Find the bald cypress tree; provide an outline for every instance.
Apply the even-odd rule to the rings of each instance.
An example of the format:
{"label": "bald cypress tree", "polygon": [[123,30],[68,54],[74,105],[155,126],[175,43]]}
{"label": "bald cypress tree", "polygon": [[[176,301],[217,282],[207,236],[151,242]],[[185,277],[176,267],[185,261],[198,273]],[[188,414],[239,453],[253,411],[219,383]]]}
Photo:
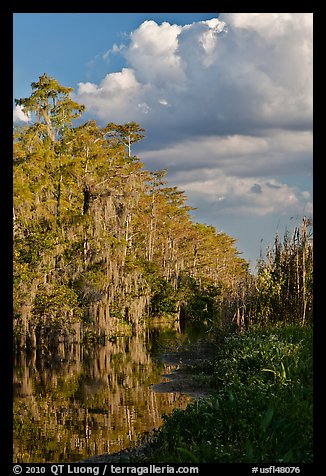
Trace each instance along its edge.
{"label": "bald cypress tree", "polygon": [[236,295],[236,287],[247,275],[246,262],[239,257],[232,238],[218,231],[212,226],[196,224],[192,221],[186,195],[176,187],[167,186],[166,170],[149,172],[137,157],[131,155],[131,145],[143,139],[145,131],[135,122],[99,127],[94,120],[74,126],[72,121],[81,117],[84,107],[70,99],[72,89],[59,84],[57,80],[44,74],[32,86],[32,96],[15,101],[30,118],[31,122],[16,130],[14,136],[14,278],[16,323],[21,324],[25,335],[39,332],[44,338],[61,330],[69,331],[76,319],[84,318],[83,325],[90,326],[98,336],[109,332],[113,322],[125,321],[137,325],[143,315],[171,314],[178,317],[182,306],[189,318],[201,319],[218,317],[218,308],[223,301],[223,297]]}
{"label": "bald cypress tree", "polygon": [[72,125],[72,120],[80,117],[85,108],[85,106],[73,101],[70,97],[73,88],[67,87],[60,85],[58,81],[44,73],[37,82],[31,83],[32,93],[28,98],[15,99],[16,105],[22,106],[22,111],[31,118],[31,121],[39,125],[40,132],[45,133],[53,143],[62,135],[67,127]]}
{"label": "bald cypress tree", "polygon": [[56,209],[56,218],[59,223],[60,220],[61,191],[63,178],[62,171],[63,162],[62,157],[65,151],[60,147],[56,147],[59,143],[65,132],[72,124],[72,120],[79,118],[86,107],[74,101],[69,96],[74,89],[60,85],[58,81],[44,73],[37,82],[31,83],[32,93],[30,97],[18,99],[15,100],[16,105],[21,106],[23,112],[31,118],[40,137],[50,141],[50,147],[58,151],[57,156],[57,169],[58,173],[57,182],[56,200],[57,204]]}

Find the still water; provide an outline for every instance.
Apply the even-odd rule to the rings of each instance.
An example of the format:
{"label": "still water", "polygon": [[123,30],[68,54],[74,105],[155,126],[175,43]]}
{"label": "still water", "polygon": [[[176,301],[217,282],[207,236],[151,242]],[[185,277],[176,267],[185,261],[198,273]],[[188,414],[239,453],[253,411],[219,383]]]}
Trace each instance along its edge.
{"label": "still water", "polygon": [[35,352],[29,354],[21,353],[15,356],[14,365],[14,462],[28,463],[33,462],[71,462],[81,460],[91,456],[119,451],[128,447],[144,433],[160,426],[163,422],[162,415],[171,413],[175,408],[185,408],[190,401],[190,397],[177,393],[156,393],[151,385],[164,381],[163,375],[172,371],[175,367],[162,362],[159,357],[160,351],[170,347],[181,341],[186,339],[186,335],[175,329],[160,326],[126,337],[118,337],[112,342],[108,342],[103,346],[82,346],[78,344],[59,344],[56,354],[50,358]]}

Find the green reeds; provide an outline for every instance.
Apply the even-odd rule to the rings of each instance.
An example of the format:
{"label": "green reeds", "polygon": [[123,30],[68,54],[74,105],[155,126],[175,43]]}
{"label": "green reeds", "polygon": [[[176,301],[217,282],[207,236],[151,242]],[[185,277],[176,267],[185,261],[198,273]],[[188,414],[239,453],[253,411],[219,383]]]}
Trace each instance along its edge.
{"label": "green reeds", "polygon": [[[276,321],[294,322],[303,324],[308,320],[312,320],[313,291],[312,287],[313,283],[313,254],[312,225],[310,220],[305,217],[302,220],[301,227],[295,227],[292,236],[286,231],[284,237],[283,243],[279,242],[277,234],[275,239],[274,248],[270,250],[267,263],[263,264],[260,270],[259,277],[261,276],[261,272],[268,274],[270,279],[269,286],[270,292],[269,301],[269,305],[272,311],[271,320]],[[261,311],[263,314],[263,305]]]}
{"label": "green reeds", "polygon": [[313,256],[312,223],[310,219],[303,217],[300,227],[296,226],[291,234],[287,229],[282,242],[277,231],[273,246],[269,247],[265,261],[261,256],[258,265],[258,277],[251,277],[246,280],[239,289],[233,302],[232,317],[238,329],[246,328],[255,323],[266,325],[273,324],[280,322],[287,323],[296,323],[303,325],[307,322],[312,322],[313,306]]}

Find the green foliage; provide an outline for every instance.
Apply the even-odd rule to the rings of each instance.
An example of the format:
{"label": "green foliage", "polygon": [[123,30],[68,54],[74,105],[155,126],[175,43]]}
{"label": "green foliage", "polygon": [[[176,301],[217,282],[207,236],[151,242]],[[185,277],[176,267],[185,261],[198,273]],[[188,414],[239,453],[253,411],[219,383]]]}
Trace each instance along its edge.
{"label": "green foliage", "polygon": [[307,218],[303,218],[301,228],[296,227],[291,238],[287,230],[282,244],[276,233],[274,247],[268,251],[268,261],[261,260],[259,264],[259,271],[256,285],[258,292],[257,320],[264,322],[278,322],[281,320],[285,322],[304,322],[312,319],[313,291],[313,251],[311,223]]}
{"label": "green foliage", "polygon": [[130,122],[123,125],[118,125],[110,122],[103,130],[106,137],[110,139],[113,143],[122,144],[126,147],[129,158],[131,155],[131,144],[140,141],[144,136],[144,129],[139,126],[136,122]]}
{"label": "green foliage", "polygon": [[169,314],[177,312],[176,308],[176,304],[177,304],[175,291],[172,285],[165,279],[161,277],[157,277],[153,282],[151,287],[152,295],[150,305],[150,314],[154,316],[169,315]]}
{"label": "green foliage", "polygon": [[[56,340],[62,333],[70,332],[73,322],[83,319],[82,338],[84,343],[98,341],[108,335],[111,321],[117,321],[129,331],[133,322],[139,323],[145,312],[152,318],[176,313],[218,333],[232,330],[218,349],[218,359],[198,369],[216,388],[216,396],[211,399],[194,402],[185,412],[176,411],[158,433],[157,447],[153,449],[153,461],[172,462],[260,462],[295,463],[311,461],[312,366],[311,357],[311,329],[313,298],[313,254],[311,224],[305,217],[290,237],[287,231],[282,244],[276,234],[274,246],[268,251],[267,260],[260,260],[257,278],[249,274],[247,262],[239,256],[234,239],[210,225],[199,224],[192,221],[184,192],[168,186],[164,178],[166,171],[148,172],[137,157],[131,157],[131,145],[144,138],[144,130],[134,122],[107,125],[104,129],[91,120],[74,128],[73,120],[81,116],[84,107],[69,98],[72,91],[44,73],[32,86],[32,96],[15,101],[32,118],[32,124],[14,130],[14,336],[16,341],[26,341],[34,331],[38,341]],[[109,323],[101,303],[109,310]],[[265,327],[255,329],[256,322]]]}
{"label": "green foliage", "polygon": [[[209,462],[230,463],[241,462],[294,464],[312,461],[312,331],[310,327],[287,326],[264,329],[254,329],[247,333],[227,336],[219,347],[216,360],[198,367],[198,372],[205,372],[211,377],[211,381],[216,387],[216,394],[208,399],[198,400],[189,405],[185,411],[175,410],[172,416],[166,417],[164,425],[158,432],[145,460],[168,463]],[[270,369],[272,373],[265,372],[266,368]]]}
{"label": "green foliage", "polygon": [[312,321],[313,313],[313,258],[312,223],[308,218],[304,217],[301,224],[301,228],[295,227],[292,238],[287,230],[281,243],[279,239],[278,234],[276,234],[274,246],[269,249],[265,260],[261,257],[258,266],[258,277],[247,275],[234,287],[224,289],[221,302],[222,327],[229,330],[242,329],[247,329],[254,324],[259,323],[266,326],[282,322],[287,324],[292,323],[304,324]]}
{"label": "green foliage", "polygon": [[[73,121],[82,114],[84,107],[71,100],[72,89],[59,84],[57,80],[44,74],[32,86],[31,96],[16,101],[31,118],[32,124],[14,131],[14,292],[15,314],[20,315],[24,306],[33,306],[33,322],[42,321],[44,314],[55,316],[54,325],[63,309],[63,320],[69,311],[86,317],[87,305],[104,300],[108,306],[118,305],[121,311],[110,313],[113,318],[123,319],[127,312],[129,320],[138,322],[146,312],[151,316],[174,314],[183,309],[188,319],[220,323],[225,295],[236,294],[238,286],[248,275],[248,265],[237,253],[234,239],[210,226],[194,223],[190,216],[184,192],[168,185],[164,179],[166,171],[148,172],[137,158],[131,156],[131,145],[144,138],[144,131],[137,123],[111,124],[101,128],[92,120],[74,127]],[[104,327],[110,325],[102,317],[96,325]],[[67,292],[67,299],[71,299],[71,304],[61,307]],[[34,326],[26,325],[26,333]],[[31,315],[27,320],[32,324]]]}
{"label": "green foliage", "polygon": [[46,73],[42,76],[40,76],[38,82],[33,82],[31,85],[33,91],[30,97],[15,100],[16,104],[22,106],[24,114],[34,114],[41,133],[46,133],[48,138],[54,141],[56,134],[63,134],[67,126],[72,124],[72,119],[78,118],[86,107],[73,101],[69,98],[72,88],[68,88],[60,85],[56,79],[49,77]]}
{"label": "green foliage", "polygon": [[51,288],[49,292],[43,284],[39,286],[33,303],[32,313],[37,323],[37,327],[47,328],[49,331],[51,327],[58,329],[63,329],[72,322],[80,317],[80,311],[78,303],[78,297],[74,290],[64,285],[54,284]]}
{"label": "green foliage", "polygon": [[204,322],[205,320],[214,321],[217,326],[220,310],[220,304],[221,286],[208,281],[208,284],[198,283],[194,278],[187,276],[182,276],[178,293],[179,298],[182,303],[182,317],[196,321]]}
{"label": "green foliage", "polygon": [[24,238],[17,239],[15,245],[16,256],[15,257],[18,263],[22,265],[25,264],[32,268],[37,266],[42,258],[43,254],[49,252],[54,248],[55,244],[54,239],[52,234],[44,232],[30,231],[32,232],[28,232]]}

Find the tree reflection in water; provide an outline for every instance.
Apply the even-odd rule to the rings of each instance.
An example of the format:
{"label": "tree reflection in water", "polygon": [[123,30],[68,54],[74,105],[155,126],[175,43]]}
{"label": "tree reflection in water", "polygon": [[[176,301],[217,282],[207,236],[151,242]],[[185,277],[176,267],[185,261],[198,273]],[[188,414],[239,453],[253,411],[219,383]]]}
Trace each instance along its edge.
{"label": "tree reflection in water", "polygon": [[128,447],[144,433],[162,425],[162,415],[171,413],[174,408],[185,408],[191,397],[174,393],[155,393],[150,386],[162,379],[161,374],[172,372],[173,366],[164,364],[155,358],[155,350],[159,345],[157,339],[168,341],[177,337],[176,332],[159,330],[159,332],[140,332],[130,337],[119,337],[113,342],[107,342],[105,346],[84,347],[78,344],[60,343],[55,354],[50,357],[35,351],[16,355],[14,363],[14,462],[72,462],[94,455],[119,451]]}

